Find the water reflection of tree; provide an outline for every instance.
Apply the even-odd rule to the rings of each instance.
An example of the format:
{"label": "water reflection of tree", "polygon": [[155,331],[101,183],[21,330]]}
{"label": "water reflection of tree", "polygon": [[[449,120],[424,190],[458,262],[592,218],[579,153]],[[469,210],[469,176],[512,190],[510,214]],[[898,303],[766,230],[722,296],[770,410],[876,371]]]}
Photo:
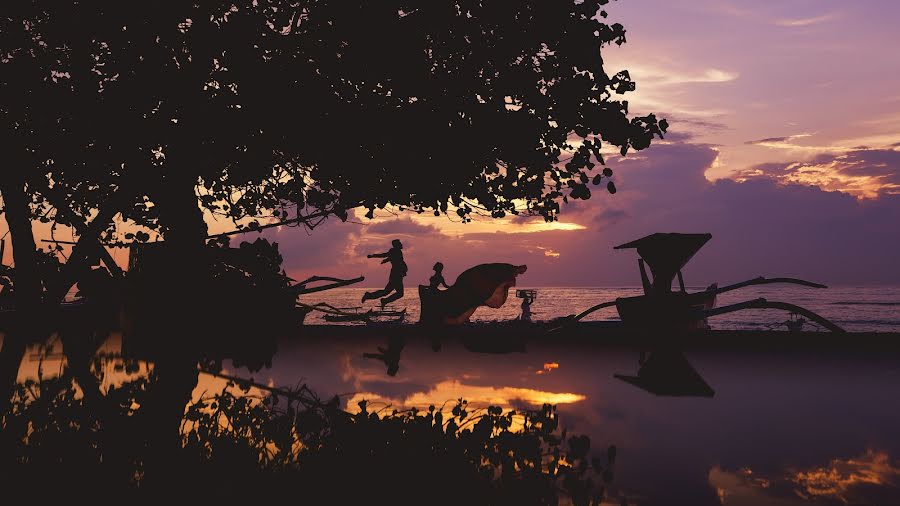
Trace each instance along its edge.
{"label": "water reflection of tree", "polygon": [[18,384],[10,411],[3,415],[2,473],[18,492],[39,499],[86,496],[124,500],[170,493],[176,488],[185,499],[258,500],[264,497],[291,494],[303,499],[340,504],[376,500],[397,503],[486,503],[556,504],[560,497],[569,497],[577,505],[600,499],[611,478],[616,449],[610,446],[603,459],[591,458],[589,438],[561,433],[555,407],[548,405],[537,411],[504,412],[497,406],[471,413],[463,399],[447,414],[437,410],[376,413],[363,401],[355,414],[342,410],[338,398],[322,401],[306,388],[263,395],[247,386],[230,382],[220,391],[189,404],[181,420],[180,436],[164,442],[154,435],[142,413],[160,379],[153,373],[108,389],[100,399],[83,397],[70,376],[30,379]]}

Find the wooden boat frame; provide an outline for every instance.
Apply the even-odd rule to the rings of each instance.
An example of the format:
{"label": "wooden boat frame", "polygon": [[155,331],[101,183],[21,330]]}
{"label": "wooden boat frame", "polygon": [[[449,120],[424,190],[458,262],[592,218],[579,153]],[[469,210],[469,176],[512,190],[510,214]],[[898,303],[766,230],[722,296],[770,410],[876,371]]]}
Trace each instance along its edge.
{"label": "wooden boat frame", "polygon": [[[712,236],[707,234],[656,233],[615,247],[614,249],[637,249],[639,255],[638,264],[644,291],[643,295],[619,298],[598,304],[567,320],[578,321],[590,314],[601,309],[615,306],[623,323],[629,327],[642,329],[687,330],[702,330],[709,329],[707,318],[748,309],[778,309],[801,315],[833,332],[845,332],[842,328],[825,318],[807,309],[789,303],[758,298],[717,308],[716,299],[719,294],[751,286],[778,283],[794,284],[814,288],[828,288],[824,285],[800,279],[783,277],[775,278],[758,277],[723,287],[713,284],[702,291],[690,293],[685,289],[682,268]],[[672,291],[671,287],[677,276],[679,291]],[[653,279],[646,274],[649,265]]]}

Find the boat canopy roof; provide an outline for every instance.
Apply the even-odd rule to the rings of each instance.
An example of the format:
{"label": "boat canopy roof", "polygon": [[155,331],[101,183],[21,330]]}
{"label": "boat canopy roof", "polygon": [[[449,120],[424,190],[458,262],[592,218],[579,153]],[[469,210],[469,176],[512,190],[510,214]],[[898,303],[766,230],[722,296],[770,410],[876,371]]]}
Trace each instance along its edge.
{"label": "boat canopy roof", "polygon": [[689,362],[682,352],[652,352],[635,376],[614,374],[615,378],[631,384],[641,389],[658,396],[682,396],[713,397],[716,393]]}
{"label": "boat canopy roof", "polygon": [[698,234],[672,233],[655,233],[645,237],[614,247],[614,249],[636,249],[641,258],[648,264],[654,277],[654,285],[657,281],[670,284],[676,275],[684,266],[712,237],[710,233]]}

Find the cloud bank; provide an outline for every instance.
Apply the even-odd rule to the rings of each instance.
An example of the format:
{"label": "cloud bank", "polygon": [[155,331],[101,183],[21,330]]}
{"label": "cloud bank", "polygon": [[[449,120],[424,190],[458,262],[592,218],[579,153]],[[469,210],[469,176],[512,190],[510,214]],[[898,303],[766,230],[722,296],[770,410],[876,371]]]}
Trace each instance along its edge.
{"label": "cloud bank", "polygon": [[[760,275],[800,277],[833,284],[900,284],[900,237],[895,230],[900,220],[900,195],[888,190],[900,183],[900,151],[861,148],[847,153],[821,155],[810,161],[762,165],[737,180],[721,179],[711,183],[704,175],[718,158],[717,146],[693,142],[689,136],[676,137],[679,141],[659,143],[635,156],[610,160],[620,192],[613,196],[597,191],[591,199],[564,206],[561,220],[573,226],[541,231],[528,219],[505,220],[488,227],[455,226],[450,232],[442,226],[447,220],[409,214],[368,224],[331,222],[307,235],[293,228],[270,233],[270,237],[280,243],[288,271],[296,278],[314,274],[350,276],[367,275],[367,286],[377,286],[387,279],[387,268],[364,255],[387,250],[393,237],[401,240],[410,270],[407,287],[426,282],[436,261],[445,263],[445,276],[450,282],[463,270],[479,263],[506,262],[530,266],[519,284],[533,286],[633,286],[639,283],[634,251],[612,251],[613,246],[655,232],[711,232],[714,238],[685,269],[686,280],[692,285],[735,281]],[[845,184],[877,179],[882,189],[871,199],[857,199]],[[816,168],[826,166],[834,181],[813,177]]]}

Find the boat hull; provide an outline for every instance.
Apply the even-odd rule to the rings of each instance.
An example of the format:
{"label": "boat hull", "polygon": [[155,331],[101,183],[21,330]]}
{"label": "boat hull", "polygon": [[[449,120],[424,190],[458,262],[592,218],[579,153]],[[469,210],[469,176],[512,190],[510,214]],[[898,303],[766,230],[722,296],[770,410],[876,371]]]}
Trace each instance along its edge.
{"label": "boat hull", "polygon": [[623,323],[628,327],[644,329],[687,330],[704,330],[709,328],[706,318],[696,316],[701,312],[715,307],[717,294],[705,292],[690,293],[675,292],[657,295],[646,295],[616,299],[616,308]]}

